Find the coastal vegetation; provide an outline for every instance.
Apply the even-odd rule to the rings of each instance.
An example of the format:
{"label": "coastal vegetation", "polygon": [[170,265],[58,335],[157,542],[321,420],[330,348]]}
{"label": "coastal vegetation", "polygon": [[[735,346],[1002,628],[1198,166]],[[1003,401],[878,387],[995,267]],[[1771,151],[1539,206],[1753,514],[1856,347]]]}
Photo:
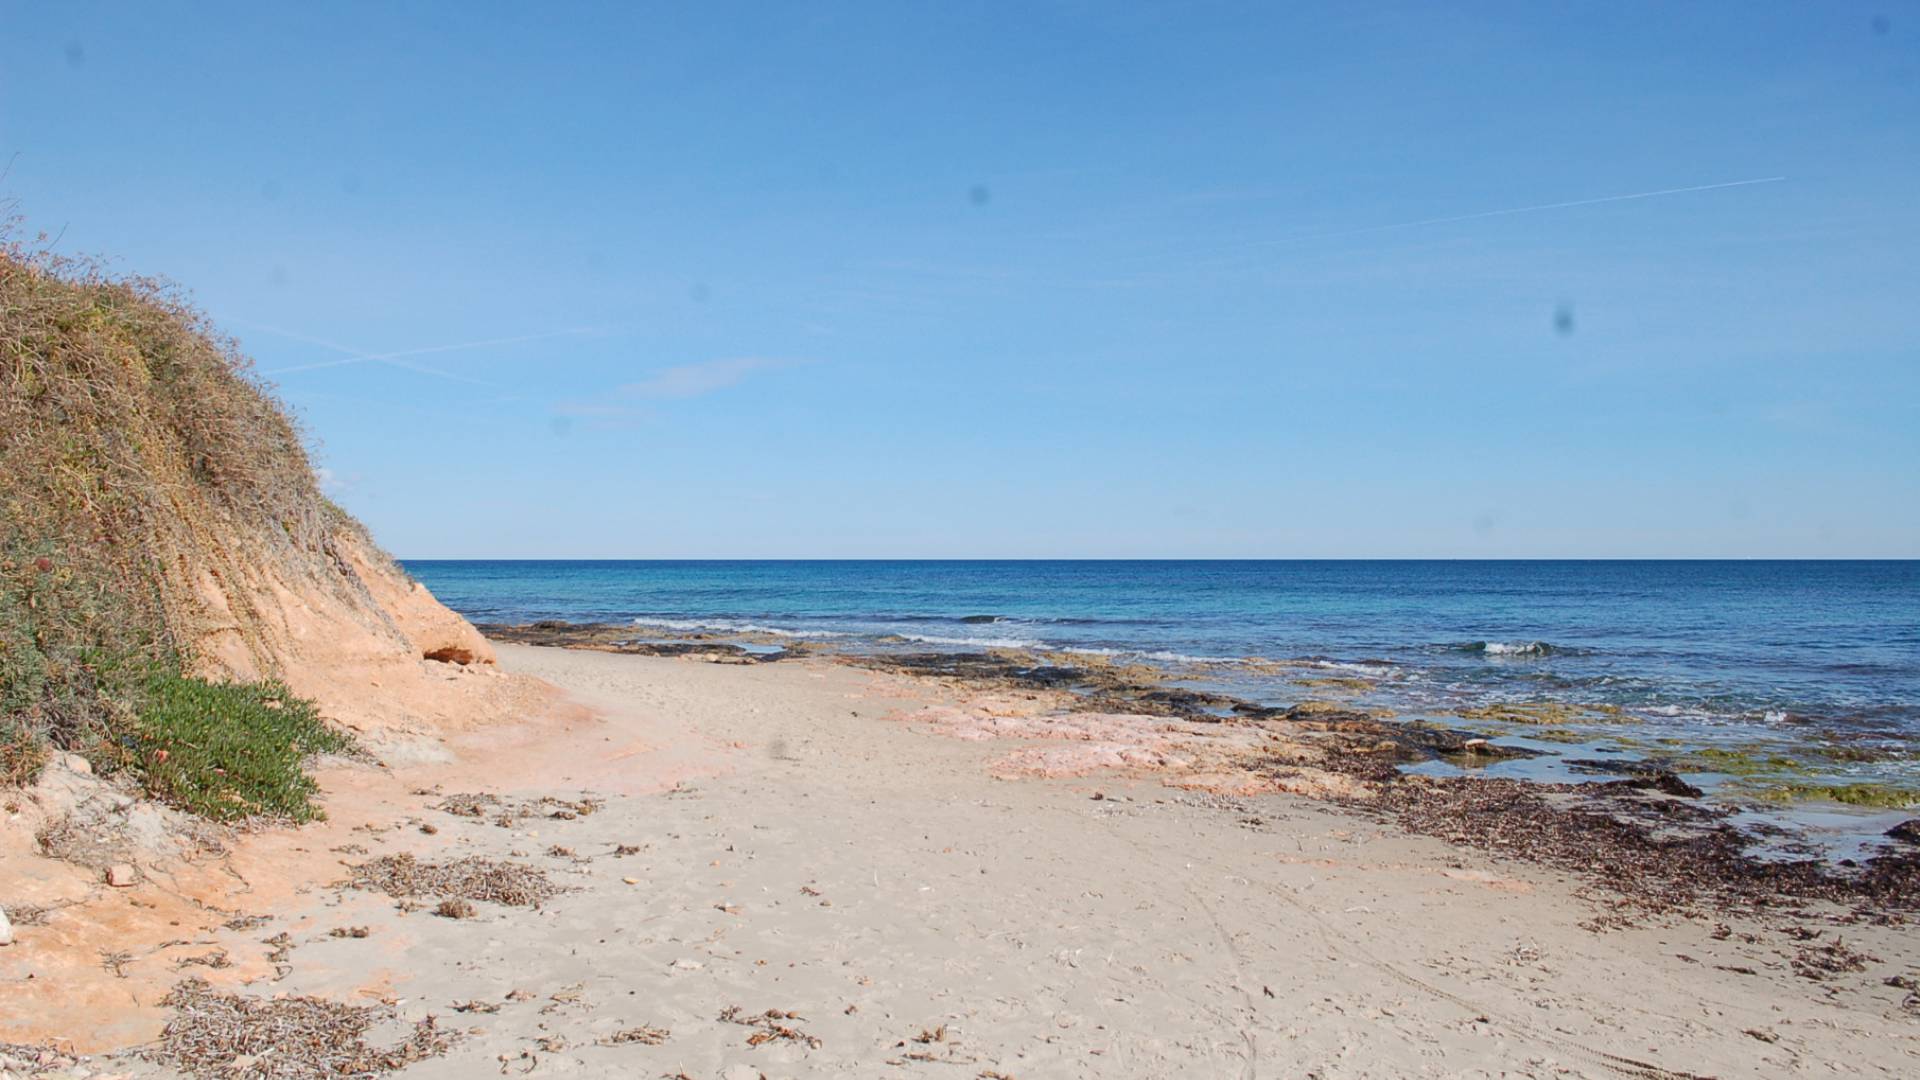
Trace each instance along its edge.
{"label": "coastal vegetation", "polygon": [[333,559],[333,536],[356,525],[322,496],[295,423],[251,373],[248,360],[175,290],[157,279],[112,275],[98,262],[54,256],[22,242],[0,245],[0,784],[28,783],[54,751],[78,754],[104,775],[127,771],[153,795],[214,819],[266,814],[301,820],[312,816],[312,786],[299,765],[308,753],[345,748],[346,738],[325,728],[313,706],[274,681],[232,682],[209,665],[199,642],[215,608],[223,631],[246,642],[257,634],[257,614],[222,587],[261,565],[313,565]]}

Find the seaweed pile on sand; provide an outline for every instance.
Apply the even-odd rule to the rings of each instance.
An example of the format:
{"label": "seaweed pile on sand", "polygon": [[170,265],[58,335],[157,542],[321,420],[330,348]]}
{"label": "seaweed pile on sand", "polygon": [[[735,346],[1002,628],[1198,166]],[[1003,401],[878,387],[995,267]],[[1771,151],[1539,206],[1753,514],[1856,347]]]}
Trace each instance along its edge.
{"label": "seaweed pile on sand", "polygon": [[311,997],[253,998],[216,992],[204,980],[194,979],[179,984],[163,1002],[174,1013],[157,1041],[141,1055],[202,1080],[304,1080],[346,1076],[365,1077],[394,1072],[447,1051],[452,1037],[429,1016],[415,1024],[399,1042],[385,1047],[368,1044],[365,1036],[377,1025],[393,1019],[393,1010],[381,1005],[354,1006]]}

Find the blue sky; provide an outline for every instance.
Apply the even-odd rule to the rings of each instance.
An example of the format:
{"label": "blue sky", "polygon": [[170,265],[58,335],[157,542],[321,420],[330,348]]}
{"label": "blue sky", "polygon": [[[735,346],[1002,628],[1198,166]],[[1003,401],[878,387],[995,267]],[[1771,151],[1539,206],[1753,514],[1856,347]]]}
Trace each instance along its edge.
{"label": "blue sky", "polygon": [[401,556],[1920,556],[1920,4],[1626,4],[1578,4],[901,4],[0,5],[0,153],[12,159],[3,192],[66,252],[109,253],[123,269],[172,276],[242,342],[309,426],[334,494]]}

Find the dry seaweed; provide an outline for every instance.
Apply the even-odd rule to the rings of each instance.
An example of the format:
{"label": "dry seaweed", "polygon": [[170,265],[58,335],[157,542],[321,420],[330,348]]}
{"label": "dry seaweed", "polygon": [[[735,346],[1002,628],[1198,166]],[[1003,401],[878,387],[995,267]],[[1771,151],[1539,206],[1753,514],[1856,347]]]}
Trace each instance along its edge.
{"label": "dry seaweed", "polygon": [[747,1013],[737,1006],[730,1006],[719,1014],[720,1021],[757,1028],[747,1039],[748,1047],[757,1047],[771,1041],[788,1041],[802,1043],[811,1048],[819,1048],[822,1044],[820,1039],[790,1025],[788,1021],[805,1020],[797,1012],[772,1009],[759,1013]]}
{"label": "dry seaweed", "polygon": [[643,1026],[620,1030],[598,1040],[600,1045],[620,1045],[637,1043],[647,1045],[658,1045],[669,1039],[671,1032],[667,1029]]}
{"label": "dry seaweed", "polygon": [[1726,812],[1686,800],[1653,796],[1639,789],[1484,778],[1437,778],[1404,776],[1391,768],[1367,771],[1378,790],[1373,799],[1350,801],[1354,808],[1387,815],[1410,831],[1577,874],[1614,896],[1621,907],[1644,912],[1696,911],[1705,907],[1756,912],[1818,899],[1846,906],[1863,915],[1909,912],[1920,906],[1920,859],[1909,854],[1881,855],[1850,874],[1813,859],[1785,861],[1756,858],[1746,851],[1751,838],[1723,820]]}
{"label": "dry seaweed", "polygon": [[443,862],[422,862],[409,853],[382,857],[350,868],[353,876],[344,884],[356,888],[383,892],[392,897],[404,899],[423,898],[485,901],[511,906],[536,907],[564,889],[550,881],[544,871],[530,866],[472,856]]}
{"label": "dry seaweed", "polygon": [[430,1015],[417,1023],[407,1037],[389,1047],[374,1047],[363,1040],[368,1029],[394,1016],[384,1005],[353,1006],[311,997],[260,999],[217,993],[204,980],[194,979],[179,984],[162,1002],[175,1011],[158,1040],[141,1054],[147,1059],[179,1069],[200,1080],[317,1080],[335,1077],[368,1077],[397,1070],[445,1052],[451,1040]]}
{"label": "dry seaweed", "polygon": [[1822,981],[1836,975],[1857,973],[1865,970],[1868,962],[1879,962],[1877,958],[1850,948],[1841,940],[1837,938],[1823,945],[1802,947],[1789,963],[1796,975],[1814,981]]}

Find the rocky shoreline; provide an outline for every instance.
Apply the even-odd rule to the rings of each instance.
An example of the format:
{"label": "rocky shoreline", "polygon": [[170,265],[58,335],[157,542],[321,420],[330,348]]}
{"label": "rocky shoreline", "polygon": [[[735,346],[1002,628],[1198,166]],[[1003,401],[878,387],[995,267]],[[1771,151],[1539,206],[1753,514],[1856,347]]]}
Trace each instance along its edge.
{"label": "rocky shoreline", "polygon": [[[1484,731],[1399,721],[1379,712],[1313,697],[1284,707],[1260,704],[1230,694],[1178,686],[1164,669],[1082,655],[1037,654],[1018,650],[889,652],[844,652],[803,640],[748,634],[636,634],[634,626],[549,621],[520,625],[480,625],[481,632],[498,641],[722,663],[768,663],[808,655],[868,670],[932,680],[973,693],[1022,696],[1032,715],[1018,735],[1043,737],[1046,720],[1067,726],[1069,742],[1122,746],[1100,757],[1065,762],[1031,754],[1012,770],[1044,775],[1106,771],[1165,774],[1172,784],[1240,794],[1281,791],[1327,799],[1416,833],[1573,873],[1590,882],[1614,919],[1641,913],[1794,913],[1810,904],[1838,904],[1845,920],[1903,924],[1920,907],[1920,823],[1896,825],[1879,852],[1863,860],[1823,860],[1780,827],[1735,821],[1736,809],[1702,798],[1702,790],[1655,763],[1592,761],[1585,766],[1620,778],[1580,783],[1409,774],[1404,767],[1432,760],[1470,768],[1537,752],[1493,741]],[[1073,717],[1112,718],[1093,730],[1073,727]],[[1155,721],[1181,724],[1179,733],[1150,727]],[[1151,753],[1129,755],[1123,747],[1130,740]],[[1195,741],[1212,745],[1196,756],[1186,746]]]}

